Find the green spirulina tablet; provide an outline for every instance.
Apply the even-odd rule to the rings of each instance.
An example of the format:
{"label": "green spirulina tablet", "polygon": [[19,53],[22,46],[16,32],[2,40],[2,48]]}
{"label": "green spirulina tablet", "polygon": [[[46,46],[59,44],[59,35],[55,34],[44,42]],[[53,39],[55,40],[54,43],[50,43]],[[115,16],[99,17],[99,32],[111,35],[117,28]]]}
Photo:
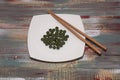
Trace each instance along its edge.
{"label": "green spirulina tablet", "polygon": [[69,36],[70,35],[66,35],[66,30],[58,29],[60,28],[56,26],[56,27],[52,29],[50,28],[47,32],[46,30],[46,34],[42,36],[44,37],[41,38],[41,41],[43,41],[43,43],[51,49],[51,48],[54,49],[61,49],[59,48],[64,47],[62,46],[66,44],[64,43],[68,40]]}

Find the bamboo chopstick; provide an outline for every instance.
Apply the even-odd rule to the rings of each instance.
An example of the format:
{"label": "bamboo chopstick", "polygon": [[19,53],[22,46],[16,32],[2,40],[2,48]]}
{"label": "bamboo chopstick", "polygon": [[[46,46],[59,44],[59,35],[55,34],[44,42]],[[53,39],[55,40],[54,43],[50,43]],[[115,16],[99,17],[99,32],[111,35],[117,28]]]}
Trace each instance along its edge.
{"label": "bamboo chopstick", "polygon": [[[75,36],[82,40],[83,42],[85,42],[90,48],[93,49],[95,52],[97,52],[98,54],[101,55],[101,52],[94,46],[91,43],[85,40],[84,38],[81,37],[79,34],[83,35],[84,36],[88,39],[100,47],[100,48],[102,48],[103,50],[106,50],[106,47],[103,46],[103,45],[96,41],[94,39],[88,36],[88,35],[79,30],[80,30],[74,27],[73,25],[70,24],[67,22],[66,21],[59,17],[50,10],[48,10],[48,13],[51,14],[57,21],[60,22],[63,26],[66,27],[67,29],[70,30]],[[78,33],[80,33],[78,34]]]}

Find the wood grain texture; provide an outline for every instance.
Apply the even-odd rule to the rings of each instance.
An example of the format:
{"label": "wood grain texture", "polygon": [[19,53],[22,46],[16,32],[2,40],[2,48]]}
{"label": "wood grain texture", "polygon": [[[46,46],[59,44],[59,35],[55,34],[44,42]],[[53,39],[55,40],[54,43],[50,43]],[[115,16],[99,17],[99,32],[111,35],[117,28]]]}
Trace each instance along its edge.
{"label": "wood grain texture", "polygon": [[[63,0],[65,1],[61,0],[60,1],[56,0],[42,0],[34,2],[27,3],[25,2],[6,2],[1,0],[0,3],[0,80],[3,80],[3,78],[10,79],[9,77],[15,77],[22,78],[26,80],[79,80],[120,80],[120,13],[120,1],[118,0]],[[46,14],[45,9],[52,9],[54,12],[59,13],[77,14],[80,15],[84,24],[85,30],[86,33],[100,42],[107,46],[108,50],[107,52],[102,52],[103,56],[99,56],[95,55],[93,51],[86,46],[85,49],[84,56],[82,59],[78,59],[78,60],[65,63],[47,63],[30,59],[28,50],[27,45],[27,38],[29,26],[31,20],[34,15]]]}

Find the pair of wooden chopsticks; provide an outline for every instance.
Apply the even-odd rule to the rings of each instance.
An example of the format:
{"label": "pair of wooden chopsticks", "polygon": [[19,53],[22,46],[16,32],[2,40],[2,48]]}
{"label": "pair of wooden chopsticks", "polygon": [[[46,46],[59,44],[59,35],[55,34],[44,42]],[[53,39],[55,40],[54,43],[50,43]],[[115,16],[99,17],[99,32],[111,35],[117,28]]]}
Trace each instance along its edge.
{"label": "pair of wooden chopsticks", "polygon": [[[52,15],[52,17],[53,17],[65,27],[70,31],[77,37],[84,42],[92,49],[97,53],[99,54],[97,55],[101,55],[101,51],[88,41],[84,39],[84,38],[80,36],[80,34],[86,38],[99,47],[105,51],[108,49],[100,43],[98,42],[94,39],[89,36],[78,29],[76,28],[72,25],[64,20],[58,16],[53,12],[50,10],[48,10],[48,13]],[[78,33],[79,33],[79,34],[78,35]]]}

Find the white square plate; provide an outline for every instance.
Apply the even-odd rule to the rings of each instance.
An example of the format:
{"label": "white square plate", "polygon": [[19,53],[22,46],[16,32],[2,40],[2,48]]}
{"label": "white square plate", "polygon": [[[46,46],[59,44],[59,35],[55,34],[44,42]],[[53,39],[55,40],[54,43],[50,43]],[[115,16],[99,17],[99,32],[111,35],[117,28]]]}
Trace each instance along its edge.
{"label": "white square plate", "polygon": [[[61,62],[73,60],[79,58],[83,56],[85,45],[85,43],[80,40],[73,34],[57,21],[49,14],[45,14],[43,15],[37,15],[32,17],[34,18],[32,18],[28,33],[28,48],[31,59],[32,58],[43,61],[52,62]],[[64,46],[58,50],[51,49],[42,42],[41,39],[46,32],[47,31],[51,28],[56,28],[54,27],[58,26],[60,30],[61,29],[68,31],[65,33],[70,36],[69,37]],[[56,14],[59,16],[63,19],[71,24],[82,31],[83,33],[84,31],[84,29],[82,21],[79,15],[65,14]]]}

